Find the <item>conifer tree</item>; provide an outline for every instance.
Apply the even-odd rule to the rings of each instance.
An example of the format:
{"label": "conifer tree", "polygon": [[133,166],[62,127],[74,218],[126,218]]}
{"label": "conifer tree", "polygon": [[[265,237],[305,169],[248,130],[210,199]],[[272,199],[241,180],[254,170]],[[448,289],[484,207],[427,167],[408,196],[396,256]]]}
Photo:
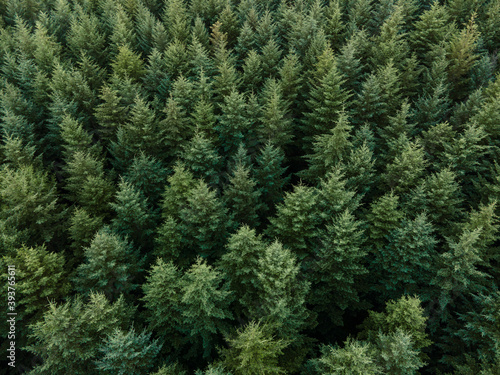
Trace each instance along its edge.
{"label": "conifer tree", "polygon": [[309,302],[315,306],[315,310],[326,313],[334,324],[342,325],[342,313],[348,308],[352,308],[360,302],[359,293],[359,284],[361,277],[367,273],[362,261],[367,254],[362,247],[362,241],[363,232],[360,228],[361,224],[348,209],[334,218],[327,227],[322,239],[322,243],[311,266],[311,273],[309,277],[312,281],[311,291],[308,297]]}
{"label": "conifer tree", "polygon": [[290,249],[297,258],[301,261],[311,256],[317,246],[318,238],[317,227],[320,222],[319,216],[315,209],[318,203],[318,192],[313,188],[301,184],[295,186],[293,192],[286,193],[283,202],[277,206],[277,212],[276,216],[270,219],[270,224],[266,231],[268,235],[280,239],[284,246]]}
{"label": "conifer tree", "polygon": [[221,251],[226,234],[227,222],[227,210],[217,196],[215,190],[210,189],[204,181],[200,180],[190,190],[187,199],[187,206],[180,211],[181,227],[181,231],[184,243],[191,251],[204,257],[213,257],[218,255]]}
{"label": "conifer tree", "polygon": [[310,94],[311,98],[308,100],[307,105],[309,110],[306,114],[306,119],[302,129],[305,136],[306,142],[311,142],[315,136],[327,133],[339,119],[346,102],[350,99],[350,94],[341,87],[343,83],[343,79],[335,64],[320,81],[317,85],[313,87]]}
{"label": "conifer tree", "polygon": [[68,176],[66,180],[66,188],[69,193],[68,197],[76,203],[87,210],[92,214],[97,216],[106,215],[108,211],[107,204],[109,203],[114,192],[114,187],[108,176],[104,174],[104,166],[102,161],[85,152],[76,151],[65,167],[65,171]]}
{"label": "conifer tree", "polygon": [[401,330],[409,334],[414,345],[415,349],[419,350],[432,344],[425,331],[427,318],[424,314],[424,310],[421,306],[421,300],[417,297],[403,296],[396,300],[389,300],[386,304],[385,311],[380,313],[369,310],[369,315],[359,328],[363,328],[358,337],[362,339],[367,339],[372,342],[376,340],[380,333],[385,334],[394,334]]}
{"label": "conifer tree", "polygon": [[106,60],[105,36],[100,28],[100,24],[99,21],[95,15],[86,13],[79,5],[74,11],[75,15],[71,19],[70,24],[70,28],[68,32],[67,39],[68,46],[75,57],[79,56],[81,51],[84,51],[103,67]]}
{"label": "conifer tree", "polygon": [[309,169],[303,174],[312,181],[316,181],[324,177],[335,168],[338,167],[339,163],[343,160],[351,146],[350,137],[351,127],[346,113],[343,111],[339,113],[338,119],[333,127],[330,128],[328,132],[315,137],[312,149],[313,153],[305,157],[309,160]]}
{"label": "conifer tree", "polygon": [[143,374],[152,367],[156,357],[162,346],[157,340],[151,340],[151,334],[144,331],[140,333],[136,333],[133,327],[127,332],[117,329],[107,336],[103,344],[99,349],[101,353],[95,363],[98,369],[105,372],[118,373],[127,373],[133,375],[139,375]]}
{"label": "conifer tree", "polygon": [[97,107],[95,111],[95,117],[100,127],[99,130],[100,135],[108,142],[116,139],[116,131],[121,124],[124,124],[127,118],[128,108],[124,106],[117,91],[112,89],[109,85],[104,85],[102,88],[100,97],[102,101]]}
{"label": "conifer tree", "polygon": [[283,175],[288,167],[284,167],[285,160],[285,156],[282,149],[268,142],[261,148],[260,153],[255,160],[257,161],[256,174],[257,185],[261,190],[263,199],[268,209],[272,210],[275,204],[282,199],[283,189],[289,178]]}
{"label": "conifer tree", "polygon": [[186,331],[191,347],[190,354],[195,355],[194,351],[200,345],[203,359],[211,356],[217,342],[217,336],[222,333],[226,333],[228,326],[228,320],[232,318],[232,314],[229,309],[229,306],[232,301],[231,293],[228,289],[227,283],[223,284],[223,275],[215,268],[209,265],[199,257],[196,262],[191,267],[184,275],[181,280],[181,296],[183,326]]}
{"label": "conifer tree", "polygon": [[286,373],[283,368],[279,365],[279,359],[288,343],[284,340],[275,338],[269,333],[269,329],[264,325],[255,322],[251,322],[243,328],[237,331],[236,337],[226,339],[230,347],[220,352],[223,359],[223,364],[236,375],[248,375],[258,373],[273,374],[282,374]]}
{"label": "conifer tree", "polygon": [[237,231],[228,238],[227,251],[222,256],[219,263],[220,267],[229,280],[231,290],[234,292],[235,298],[238,305],[237,310],[237,317],[243,312],[245,316],[249,316],[249,309],[255,304],[259,297],[256,282],[257,278],[258,262],[262,255],[265,249],[265,243],[261,235],[257,235],[255,230],[246,225],[242,225]]}
{"label": "conifer tree", "polygon": [[243,94],[233,90],[226,96],[224,96],[220,109],[222,113],[215,128],[217,131],[222,153],[226,155],[233,155],[236,151],[238,146],[243,139],[249,127],[249,120],[245,114],[247,105]]}
{"label": "conifer tree", "polygon": [[367,215],[367,219],[369,224],[369,237],[373,245],[376,249],[384,246],[388,243],[386,238],[391,232],[391,231],[399,227],[399,222],[403,217],[404,215],[399,208],[399,196],[392,191],[380,197],[371,204],[370,211]]}
{"label": "conifer tree", "polygon": [[144,294],[143,300],[146,307],[145,316],[150,328],[162,337],[167,338],[164,348],[179,348],[182,343],[182,338],[180,331],[182,325],[181,306],[180,304],[181,296],[180,290],[181,286],[180,279],[182,274],[172,262],[165,262],[159,257],[156,262],[152,267],[142,287]]}
{"label": "conifer tree", "polygon": [[133,184],[121,179],[119,183],[118,190],[115,197],[115,202],[110,203],[111,208],[116,212],[116,217],[112,218],[111,225],[112,229],[121,236],[129,239],[133,244],[137,248],[146,250],[152,246],[152,234],[153,230],[152,215],[147,200]]}
{"label": "conifer tree", "polygon": [[208,139],[202,131],[197,131],[191,140],[183,145],[183,151],[179,156],[183,164],[192,172],[194,177],[205,181],[212,187],[218,186],[220,177],[221,157],[210,139]]}
{"label": "conifer tree", "polygon": [[32,336],[36,343],[28,347],[29,351],[43,358],[43,363],[35,366],[31,373],[36,374],[43,374],[50,373],[55,375],[71,373],[77,375],[82,374],[93,375],[98,373],[93,362],[98,355],[98,349],[103,340],[117,328],[127,329],[136,308],[126,305],[122,297],[111,304],[103,294],[92,293],[87,303],[79,297],[60,305],[51,302],[49,308],[44,314],[43,319],[31,325]]}
{"label": "conifer tree", "polygon": [[340,374],[359,375],[373,375],[380,374],[381,371],[374,357],[373,349],[369,343],[350,338],[349,337],[342,348],[329,345],[321,347],[321,357],[312,361],[315,368],[322,373],[340,375]]}
{"label": "conifer tree", "polygon": [[68,231],[70,236],[72,249],[74,258],[68,262],[71,263],[80,263],[83,259],[83,248],[88,247],[95,236],[96,232],[103,226],[103,218],[100,216],[94,216],[88,213],[86,209],[77,206],[72,213],[69,222],[70,225]]}
{"label": "conifer tree", "polygon": [[31,165],[26,165],[14,170],[8,167],[4,168],[0,171],[0,196],[1,202],[0,221],[8,228],[8,232],[15,231],[17,237],[29,246],[40,245],[45,242],[60,241],[61,232],[63,228],[63,221],[66,215],[66,211],[58,201],[55,181],[48,173],[38,169]]}
{"label": "conifer tree", "polygon": [[128,297],[138,286],[137,281],[137,277],[143,262],[138,253],[129,242],[115,233],[108,227],[103,227],[96,234],[89,247],[84,249],[85,262],[77,268],[74,281],[76,285],[76,289],[85,295],[91,294],[93,290],[104,293],[108,299],[112,301],[117,300],[120,295],[124,294]]}
{"label": "conifer tree", "polygon": [[229,185],[224,192],[224,199],[229,210],[229,215],[233,225],[238,228],[241,224],[246,224],[253,228],[258,227],[259,222],[258,213],[261,207],[260,199],[261,191],[256,188],[256,182],[252,177],[250,167],[240,162],[236,164],[229,179]]}
{"label": "conifer tree", "polygon": [[292,123],[288,113],[288,104],[283,99],[280,84],[274,79],[269,79],[264,86],[262,94],[262,100],[263,104],[261,122],[262,124],[258,131],[259,136],[261,143],[270,142],[279,147],[283,147],[289,144],[293,136],[291,127]]}
{"label": "conifer tree", "polygon": [[167,101],[165,107],[162,111],[167,116],[158,123],[159,132],[163,137],[163,147],[165,154],[164,158],[172,159],[178,155],[181,149],[181,144],[192,136],[193,130],[190,124],[185,111],[176,99],[171,96]]}
{"label": "conifer tree", "polygon": [[115,75],[119,78],[129,78],[134,81],[138,81],[145,75],[146,71],[144,68],[144,63],[140,57],[131,48],[123,44],[119,46],[117,55],[116,56],[112,63],[113,73]]}
{"label": "conifer tree", "polygon": [[401,151],[386,168],[386,172],[384,176],[387,185],[398,193],[406,193],[410,189],[416,185],[416,183],[424,173],[427,162],[425,158],[425,154],[420,142],[417,141],[413,142],[406,140]]}
{"label": "conifer tree", "polygon": [[399,298],[402,294],[411,295],[416,293],[425,294],[429,291],[434,270],[433,264],[438,254],[436,249],[437,241],[433,233],[434,229],[425,214],[420,214],[413,220],[403,219],[399,227],[391,232],[389,245],[376,250],[372,266],[380,281],[377,287],[385,298]]}
{"label": "conifer tree", "polygon": [[[42,316],[48,301],[60,301],[71,289],[67,277],[64,255],[60,253],[49,252],[44,245],[33,247],[28,247],[24,245],[17,250],[17,254],[13,257],[8,256],[4,258],[5,263],[16,267],[16,277],[20,278],[16,281],[16,291],[18,295],[16,303],[20,306],[18,317],[21,322],[29,320],[33,321],[37,320]],[[22,332],[20,336],[25,338],[27,332]]]}
{"label": "conifer tree", "polygon": [[380,368],[386,373],[398,375],[415,375],[419,373],[416,371],[423,367],[424,363],[419,357],[419,352],[415,350],[411,335],[400,330],[395,330],[397,331],[387,334],[379,333],[377,340],[378,362],[380,364]]}

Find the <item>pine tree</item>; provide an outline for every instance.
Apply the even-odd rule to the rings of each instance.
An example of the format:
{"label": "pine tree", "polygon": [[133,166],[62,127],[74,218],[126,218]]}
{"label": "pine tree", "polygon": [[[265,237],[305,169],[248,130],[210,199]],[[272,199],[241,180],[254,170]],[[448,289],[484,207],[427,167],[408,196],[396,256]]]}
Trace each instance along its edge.
{"label": "pine tree", "polygon": [[107,204],[109,203],[114,192],[114,187],[108,176],[105,175],[103,161],[92,156],[85,152],[76,151],[65,167],[65,172],[67,173],[66,188],[69,193],[68,197],[92,214],[98,216],[106,215],[108,211]]}
{"label": "pine tree", "polygon": [[315,136],[327,133],[334,125],[336,121],[340,121],[342,111],[346,103],[351,95],[342,88],[344,81],[342,76],[335,65],[328,71],[324,77],[320,78],[320,82],[311,89],[310,98],[307,102],[308,110],[305,116],[306,120],[302,128],[306,141],[311,142]]}
{"label": "pine tree", "polygon": [[326,175],[324,179],[321,179],[319,184],[317,204],[320,209],[317,215],[321,218],[322,223],[329,222],[332,218],[348,209],[352,211],[358,208],[360,197],[353,191],[348,190],[346,187],[347,182],[343,172],[340,168],[335,168],[334,170]]}
{"label": "pine tree", "polygon": [[249,375],[258,373],[273,374],[282,374],[287,373],[279,365],[278,361],[288,343],[281,339],[275,339],[269,332],[267,327],[258,323],[251,322],[243,328],[245,329],[238,329],[236,337],[226,339],[230,348],[221,351],[224,365],[236,375]]}
{"label": "pine tree", "polygon": [[71,241],[70,247],[72,248],[74,258],[69,263],[80,263],[83,259],[83,248],[90,246],[90,244],[96,233],[103,225],[103,218],[100,216],[94,216],[88,213],[84,208],[76,207],[72,213],[69,222],[70,225],[68,230]]}
{"label": "pine tree", "polygon": [[209,188],[207,184],[201,180],[190,189],[186,207],[180,211],[181,224],[181,231],[184,244],[193,252],[204,257],[216,257],[221,251],[226,234],[227,223],[227,209],[225,209],[221,201],[217,196],[215,191]]}
{"label": "pine tree", "polygon": [[319,216],[315,209],[318,203],[318,192],[314,189],[301,184],[295,186],[293,192],[286,193],[283,202],[277,206],[277,212],[276,216],[271,218],[269,227],[267,229],[267,234],[272,237],[277,237],[282,242],[284,246],[290,249],[297,258],[301,261],[313,254],[314,250],[317,246],[318,240],[317,226],[320,222]]}
{"label": "pine tree", "polygon": [[236,309],[238,317],[243,312],[245,316],[249,316],[249,310],[259,298],[256,281],[257,279],[258,262],[264,252],[266,246],[261,235],[257,235],[256,231],[246,225],[242,225],[237,231],[228,238],[227,251],[222,256],[219,263],[220,268],[229,279],[230,287],[234,293],[238,306]]}
{"label": "pine tree", "polygon": [[112,301],[117,300],[120,295],[124,293],[127,297],[138,287],[137,278],[142,266],[143,261],[137,252],[128,241],[119,236],[107,227],[103,227],[96,234],[89,247],[84,249],[85,262],[77,268],[74,280],[77,290],[85,295],[91,294],[93,289],[104,293],[108,299]]}
{"label": "pine tree", "polygon": [[391,231],[399,227],[399,223],[404,215],[399,208],[399,196],[392,191],[384,195],[376,200],[371,204],[370,211],[367,215],[367,219],[369,224],[369,237],[375,249],[379,249],[385,246],[388,243],[386,238],[391,232]]}
{"label": "pine tree", "polygon": [[378,362],[383,372],[398,375],[415,375],[419,373],[416,371],[423,367],[425,363],[419,358],[419,352],[415,350],[411,335],[401,330],[397,330],[386,335],[381,333],[378,334],[377,340]]}
{"label": "pine tree", "polygon": [[172,262],[165,262],[159,257],[156,262],[152,267],[142,287],[144,294],[143,300],[146,309],[145,314],[146,319],[149,324],[149,328],[158,333],[163,338],[169,338],[165,342],[164,348],[179,348],[183,341],[180,331],[182,324],[181,307],[180,303],[181,297],[181,282],[180,284],[181,273]]}
{"label": "pine tree", "polygon": [[103,344],[99,349],[101,353],[95,363],[98,369],[105,372],[120,373],[125,373],[133,375],[139,375],[143,374],[152,367],[155,359],[162,346],[157,340],[151,340],[151,334],[144,331],[138,334],[133,327],[127,332],[117,329],[107,336]]}
{"label": "pine tree", "polygon": [[139,55],[138,55],[126,45],[120,45],[116,56],[111,65],[113,70],[113,74],[120,78],[129,78],[134,81],[138,81],[145,75],[146,71],[144,68],[144,63]]}
{"label": "pine tree", "polygon": [[152,247],[153,224],[151,211],[148,205],[147,200],[134,185],[121,179],[119,183],[118,190],[115,197],[115,202],[110,203],[111,208],[115,211],[116,215],[111,222],[111,227],[116,233],[132,242],[135,247],[146,251]]}
{"label": "pine tree", "polygon": [[244,135],[247,131],[249,127],[249,120],[245,114],[247,106],[244,95],[236,91],[231,91],[229,95],[224,96],[220,109],[222,113],[215,128],[218,134],[218,136],[222,153],[226,155],[232,155],[236,152],[238,145],[244,140]]}
{"label": "pine tree", "polygon": [[256,188],[256,182],[251,176],[251,171],[250,166],[247,166],[240,162],[236,164],[229,179],[229,185],[224,192],[224,199],[229,210],[229,215],[233,225],[237,228],[243,224],[248,225],[253,228],[258,227],[259,221],[258,213],[261,207],[260,199],[261,191]]}
{"label": "pine tree", "polygon": [[387,165],[385,175],[383,176],[388,186],[393,189],[398,193],[406,193],[410,189],[415,186],[417,182],[425,171],[426,163],[425,154],[420,142],[417,140],[413,142],[406,140],[400,153],[394,159],[391,163]]}
{"label": "pine tree", "polygon": [[367,254],[363,247],[361,224],[348,209],[343,212],[334,218],[328,226],[322,239],[322,243],[311,266],[311,273],[309,277],[312,281],[311,291],[308,297],[309,302],[315,306],[315,310],[326,313],[334,324],[342,325],[342,315],[345,310],[353,307],[360,302],[359,294],[360,290],[359,285],[362,276],[367,273],[362,261]]}
{"label": "pine tree", "polygon": [[16,231],[16,236],[29,246],[34,246],[57,241],[61,241],[61,237],[66,210],[58,201],[55,181],[43,170],[36,169],[31,164],[15,170],[8,167],[4,168],[0,171],[0,196],[2,209],[0,213],[0,220],[8,229],[7,233]]}
{"label": "pine tree", "polygon": [[162,208],[162,213],[164,218],[171,216],[179,219],[181,210],[188,206],[188,197],[189,199],[192,190],[196,182],[192,174],[182,163],[178,163],[173,168],[173,174],[166,179],[168,183],[165,187],[165,191],[163,195]]}
{"label": "pine tree", "polygon": [[21,297],[17,302],[22,308],[23,315],[28,315],[35,314],[40,315],[47,303],[47,299],[54,300],[59,300],[69,292],[70,288],[67,278],[64,255],[60,253],[49,252],[44,245],[33,247],[26,247],[24,244],[18,251],[15,258],[7,258],[6,263],[16,265],[16,275],[21,280],[16,283],[18,291]]}
{"label": "pine tree", "polygon": [[277,76],[278,70],[280,66],[282,52],[281,51],[275,37],[271,37],[267,42],[261,49],[262,73],[264,78],[273,78]]}
{"label": "pine tree", "polygon": [[162,15],[162,21],[167,27],[168,36],[170,40],[177,40],[183,42],[187,41],[189,30],[189,16],[188,11],[184,2],[180,0],[169,0],[165,5],[164,11]]}
{"label": "pine tree", "polygon": [[369,343],[350,338],[349,337],[342,348],[329,345],[321,347],[321,357],[312,361],[316,369],[322,373],[339,375],[343,374],[356,375],[376,375],[382,373],[374,357],[373,349]]}
{"label": "pine tree", "polygon": [[263,104],[262,109],[261,126],[258,130],[258,132],[261,143],[270,142],[279,147],[283,147],[289,144],[293,137],[292,128],[292,122],[288,112],[288,103],[283,100],[282,90],[279,83],[274,79],[269,79],[264,86],[262,94],[262,100]]}
{"label": "pine tree", "polygon": [[346,155],[351,146],[350,135],[351,128],[346,112],[341,111],[335,124],[327,133],[319,135],[315,137],[312,149],[313,153],[306,156],[309,162],[309,168],[304,172],[304,176],[312,181],[316,181],[326,177],[329,172],[336,168]]}
{"label": "pine tree", "polygon": [[483,261],[477,247],[481,231],[481,227],[471,231],[465,228],[457,240],[447,239],[447,251],[441,254],[437,272],[433,282],[437,296],[440,310],[440,320],[443,321],[450,319],[450,310],[458,298],[470,293],[477,293],[486,290],[489,275],[477,268]]}
{"label": "pine tree", "polygon": [[175,100],[172,96],[168,99],[163,112],[166,115],[164,119],[160,121],[158,126],[160,135],[163,137],[163,147],[165,155],[159,160],[163,160],[163,158],[172,159],[178,155],[181,149],[181,145],[193,135],[193,130],[185,111],[177,100]]}
{"label": "pine tree", "polygon": [[99,346],[103,340],[117,328],[125,329],[129,324],[135,312],[135,308],[126,305],[122,297],[111,304],[103,294],[92,293],[86,304],[79,296],[61,306],[51,302],[48,309],[44,314],[43,319],[31,325],[32,337],[36,342],[27,349],[43,359],[43,363],[35,366],[31,373],[36,374],[43,374],[50,373],[55,375],[71,373],[77,375],[93,375],[98,373],[93,362],[97,358]]}
{"label": "pine tree", "polygon": [[183,145],[183,150],[180,156],[181,162],[192,172],[194,177],[198,179],[202,179],[208,183],[212,187],[218,186],[220,178],[221,157],[214,146],[212,141],[206,137],[202,131],[197,131],[191,140]]}
{"label": "pine tree", "polygon": [[244,60],[243,67],[242,83],[246,90],[252,92],[257,92],[260,88],[263,81],[262,66],[262,62],[261,58],[255,50],[250,50],[247,56]]}
{"label": "pine tree", "polygon": [[228,320],[233,318],[228,306],[232,301],[231,293],[228,289],[227,283],[223,284],[223,277],[219,271],[208,264],[200,258],[199,258],[184,275],[181,280],[181,296],[183,326],[189,336],[188,340],[191,345],[190,355],[195,355],[197,347],[201,346],[203,358],[209,358],[215,348],[217,341],[217,337],[222,333],[226,333]]}
{"label": "pine tree", "polygon": [[378,287],[384,299],[391,298],[397,298],[404,294],[409,295],[418,293],[422,295],[428,293],[433,276],[433,265],[438,254],[436,249],[437,241],[434,235],[434,229],[425,214],[420,214],[413,220],[403,219],[399,227],[392,231],[390,235],[390,241],[388,245],[377,250],[372,265],[380,281]]}
{"label": "pine tree", "polygon": [[420,350],[432,344],[426,332],[426,322],[427,318],[424,314],[424,310],[421,306],[421,300],[417,297],[403,296],[396,300],[389,300],[386,304],[385,311],[379,313],[370,310],[368,316],[359,328],[363,328],[358,337],[362,339],[367,339],[372,342],[376,341],[380,333],[385,335],[390,334],[395,334],[399,331],[405,332],[410,335],[411,339],[416,350]]}
{"label": "pine tree", "polygon": [[85,51],[87,55],[92,57],[99,65],[103,66],[106,60],[105,36],[100,28],[100,24],[99,21],[95,15],[84,12],[81,7],[76,7],[74,17],[71,18],[70,24],[70,28],[68,32],[67,39],[68,46],[75,57],[80,55],[81,51]]}
{"label": "pine tree", "polygon": [[107,85],[104,85],[101,90],[100,99],[103,101],[97,107],[95,111],[95,117],[99,125],[100,125],[99,132],[102,138],[108,142],[116,139],[116,132],[120,125],[124,124],[126,121],[128,112],[128,108],[124,106],[118,92]]}

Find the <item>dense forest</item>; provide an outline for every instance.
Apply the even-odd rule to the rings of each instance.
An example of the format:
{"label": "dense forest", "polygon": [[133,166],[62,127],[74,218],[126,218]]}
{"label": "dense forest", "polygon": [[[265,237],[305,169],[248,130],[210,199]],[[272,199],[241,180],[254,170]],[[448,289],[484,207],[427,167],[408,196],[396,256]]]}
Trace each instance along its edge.
{"label": "dense forest", "polygon": [[[2,315],[1,374],[90,375],[251,375],[500,374],[500,249],[498,216],[500,212],[500,0],[0,0],[0,299],[18,315]],[[6,358],[15,343],[15,363]]]}

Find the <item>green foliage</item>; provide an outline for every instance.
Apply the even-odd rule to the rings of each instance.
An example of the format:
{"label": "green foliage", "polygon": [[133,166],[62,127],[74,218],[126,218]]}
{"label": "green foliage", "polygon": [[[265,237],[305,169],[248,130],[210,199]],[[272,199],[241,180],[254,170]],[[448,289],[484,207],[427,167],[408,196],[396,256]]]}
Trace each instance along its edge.
{"label": "green foliage", "polygon": [[362,263],[367,253],[362,247],[363,232],[360,228],[361,224],[347,208],[344,212],[334,218],[332,223],[327,226],[321,246],[318,250],[314,262],[311,266],[312,273],[311,277],[313,281],[308,301],[315,306],[315,310],[326,313],[335,324],[342,324],[342,312],[355,306],[360,302],[359,294],[360,290],[359,285],[361,277],[368,272]]}
{"label": "green foliage", "polygon": [[104,343],[99,349],[102,354],[98,357],[102,357],[95,362],[98,369],[105,373],[114,374],[131,374],[136,375],[145,374],[153,365],[156,356],[162,347],[157,340],[151,341],[151,333],[144,332],[137,334],[132,327],[127,333],[118,328],[106,338]]}
{"label": "green foliage", "polygon": [[[369,315],[360,327],[364,329],[359,335],[360,338],[365,338],[371,341],[380,339],[380,333],[385,335],[392,334],[395,339],[399,336],[398,340],[409,342],[404,336],[409,335],[413,344],[415,349],[419,350],[432,344],[426,332],[426,317],[419,298],[416,297],[403,296],[396,301],[392,300],[388,301],[384,312],[378,313],[373,311],[369,311]],[[387,341],[387,337],[382,341]]]}
{"label": "green foliage", "polygon": [[255,322],[251,322],[242,329],[238,330],[236,337],[227,339],[229,348],[222,351],[223,361],[224,365],[236,375],[247,375],[263,373],[268,374],[282,374],[286,373],[279,365],[278,360],[283,350],[287,346],[287,342],[280,339],[276,339],[270,335],[266,326]]}
{"label": "green foliage", "polygon": [[136,54],[126,45],[120,45],[118,53],[112,64],[113,72],[117,77],[122,78],[130,78],[133,80],[138,80],[142,78],[146,72],[144,68],[144,64],[141,58]]}
{"label": "green foliage", "polygon": [[55,182],[48,173],[37,169],[31,165],[26,165],[14,170],[8,167],[4,168],[0,171],[0,221],[4,223],[8,233],[12,231],[29,246],[40,245],[45,242],[58,241],[62,230],[62,221],[66,215],[66,210],[58,202]]}
{"label": "green foliage", "polygon": [[127,295],[135,290],[139,286],[135,283],[143,261],[139,257],[139,255],[132,245],[108,228],[109,227],[105,227],[99,230],[88,247],[84,249],[84,253],[85,261],[77,269],[74,281],[78,291],[86,295],[90,294],[94,290],[102,292],[110,300],[115,300],[122,294]]}
{"label": "green foliage", "polygon": [[270,225],[267,230],[269,236],[276,237],[281,241],[283,245],[291,250],[301,261],[310,255],[317,246],[318,237],[317,232],[317,226],[320,221],[319,214],[315,211],[318,201],[318,197],[316,189],[301,184],[295,186],[294,191],[286,193],[283,203],[278,205],[276,216],[270,219]]}
{"label": "green foliage", "polygon": [[381,369],[377,364],[372,353],[372,349],[368,343],[349,338],[345,343],[344,348],[329,346],[322,347],[322,356],[318,359],[314,361],[317,368],[322,374],[335,375],[375,375],[381,373]]}
{"label": "green foliage", "polygon": [[65,374],[69,372],[75,374],[98,374],[93,362],[98,356],[99,346],[105,338],[117,328],[126,329],[136,309],[126,305],[122,297],[111,304],[103,294],[92,293],[87,303],[78,297],[61,305],[50,303],[48,310],[44,314],[43,319],[32,325],[32,336],[35,342],[32,346],[28,347],[29,351],[43,358],[43,363],[34,367],[30,374]]}

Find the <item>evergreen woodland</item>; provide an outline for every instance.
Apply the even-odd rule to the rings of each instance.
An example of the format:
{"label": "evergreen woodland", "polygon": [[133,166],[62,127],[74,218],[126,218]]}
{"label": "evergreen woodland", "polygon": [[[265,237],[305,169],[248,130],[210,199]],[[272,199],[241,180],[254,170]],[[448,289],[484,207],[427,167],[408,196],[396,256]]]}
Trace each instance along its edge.
{"label": "evergreen woodland", "polygon": [[1,323],[2,374],[57,375],[413,375],[499,375],[500,367],[500,0],[0,0],[0,269],[2,307],[7,303],[8,264],[16,266],[16,367],[7,366],[7,322]]}

